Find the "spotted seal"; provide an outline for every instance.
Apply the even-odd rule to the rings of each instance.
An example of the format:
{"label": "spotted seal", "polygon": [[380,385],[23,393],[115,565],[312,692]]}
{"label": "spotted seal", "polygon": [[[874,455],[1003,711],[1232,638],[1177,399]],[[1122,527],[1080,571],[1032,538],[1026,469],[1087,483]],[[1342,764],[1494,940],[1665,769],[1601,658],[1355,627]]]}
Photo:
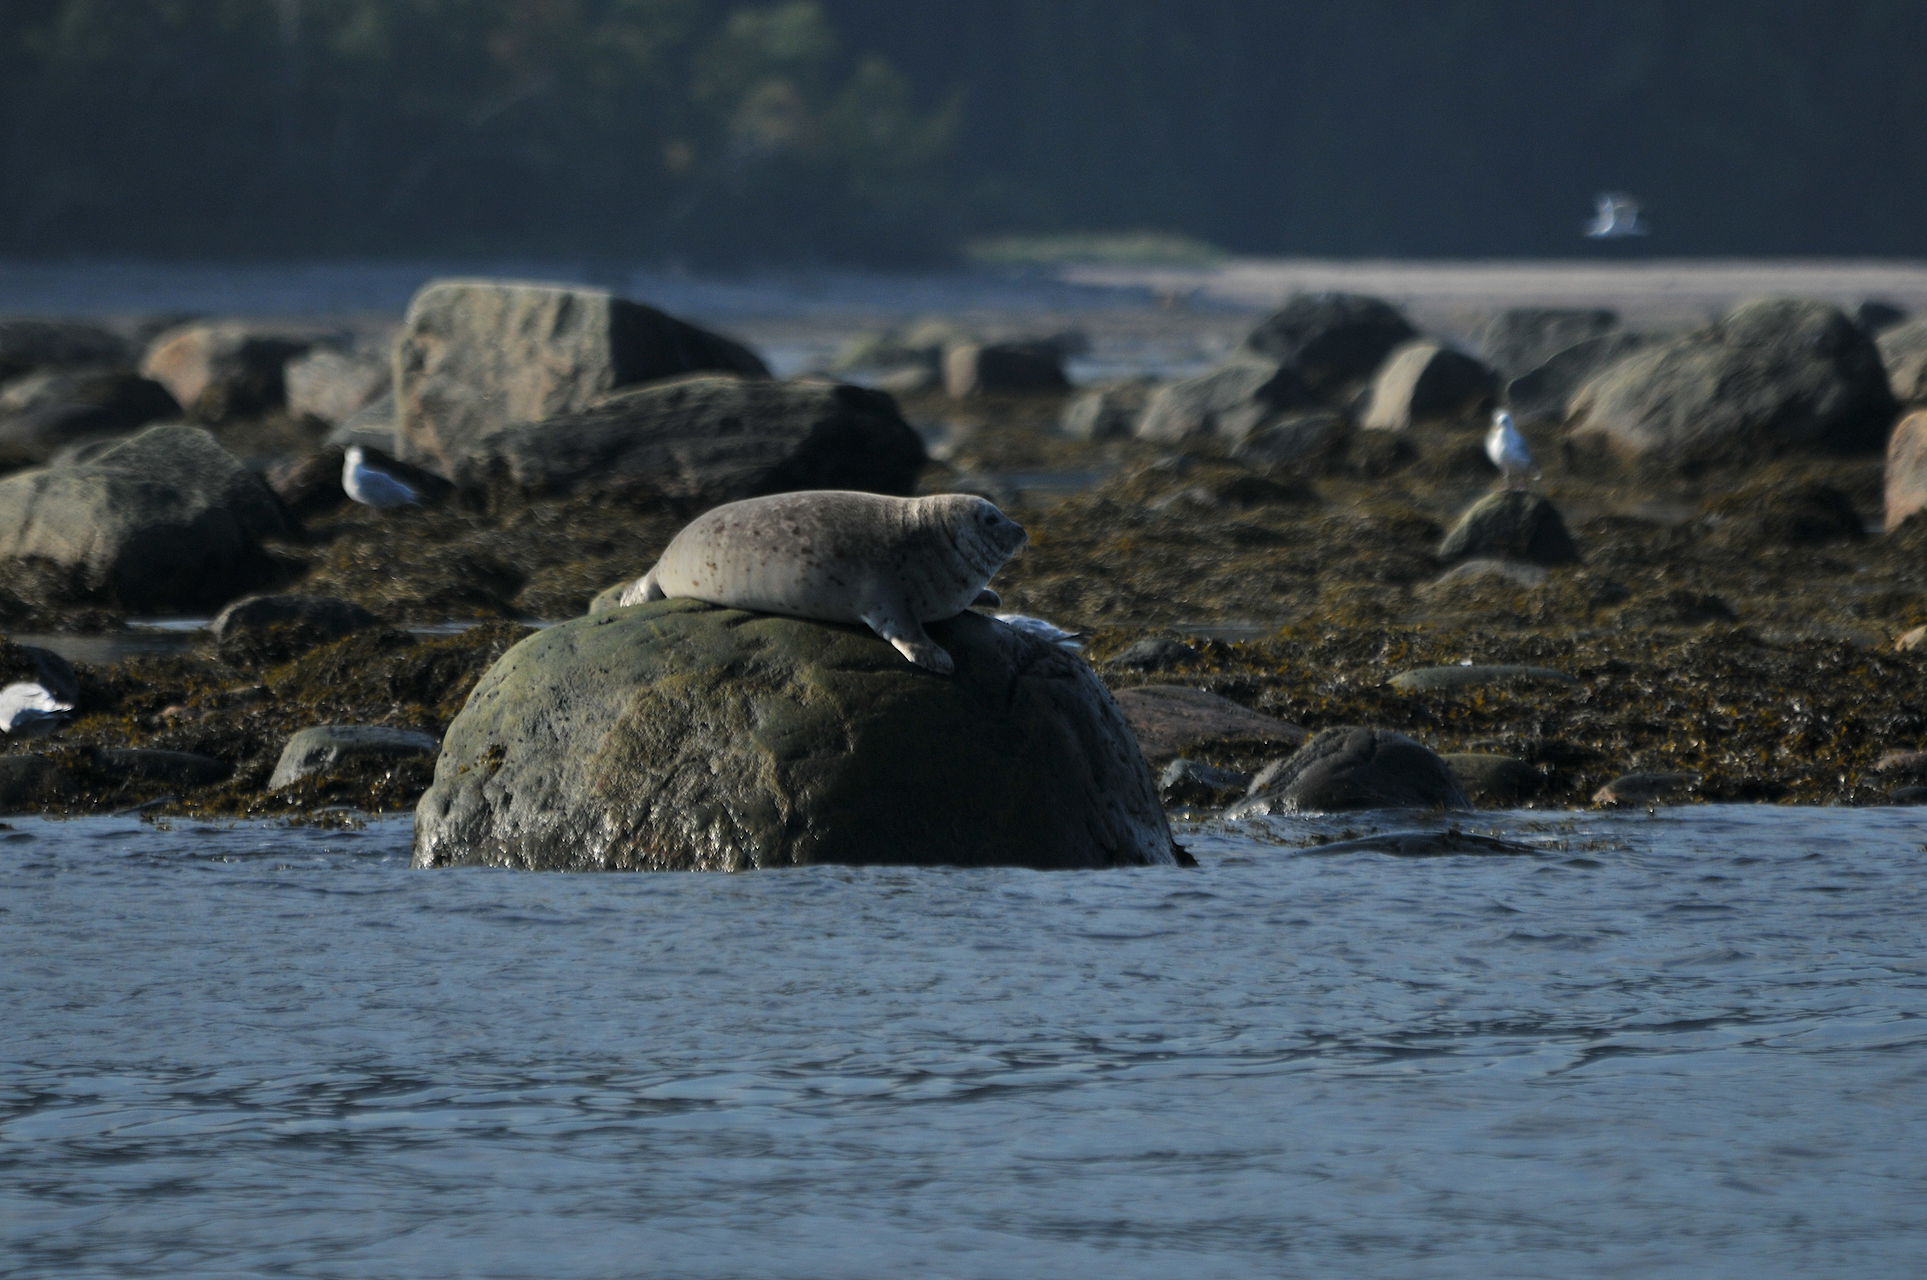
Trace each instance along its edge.
{"label": "spotted seal", "polygon": [[625,591],[617,603],[627,605],[667,597],[688,597],[726,606],[826,621],[864,623],[914,663],[948,675],[955,668],[950,654],[926,635],[922,623],[955,616],[973,604],[998,604],[986,582],[1028,540],[1025,531],[985,498],[954,493],[907,499],[853,491],[818,490],[794,492],[728,503],[704,513],[675,535],[654,567]]}

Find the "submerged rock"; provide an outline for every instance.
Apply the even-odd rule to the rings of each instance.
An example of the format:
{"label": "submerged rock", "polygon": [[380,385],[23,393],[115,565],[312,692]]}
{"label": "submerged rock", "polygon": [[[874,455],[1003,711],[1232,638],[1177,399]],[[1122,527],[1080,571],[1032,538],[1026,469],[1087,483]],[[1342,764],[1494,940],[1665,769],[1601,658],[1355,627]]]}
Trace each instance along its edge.
{"label": "submerged rock", "polygon": [[1468,808],[1470,803],[1448,766],[1435,752],[1404,734],[1378,728],[1340,727],[1320,731],[1293,755],[1266,768],[1254,779],[1247,797],[1226,811],[1226,818],[1240,818],[1284,812],[1324,812],[1374,808]]}
{"label": "submerged rock", "polygon": [[945,678],[909,664],[869,630],[664,600],[575,619],[530,636],[490,669],[447,731],[433,784],[417,809],[415,865],[487,864],[550,869],[732,870],[817,863],[1010,865],[1055,868],[1175,864],[1179,861],[1152,778],[1122,716],[1088,667],[1073,654],[972,612],[929,625],[930,634],[956,659],[956,674]]}
{"label": "submerged rock", "polygon": [[395,392],[401,457],[454,475],[465,464],[475,438],[489,430],[579,412],[616,388],[707,370],[766,377],[769,369],[747,347],[646,306],[600,290],[485,280],[445,280],[428,283],[411,301],[395,351]]}
{"label": "submerged rock", "polygon": [[1168,805],[1215,806],[1242,795],[1252,779],[1249,773],[1220,768],[1194,760],[1180,757],[1170,760],[1159,775],[1158,786],[1161,799]]}
{"label": "submerged rock", "polygon": [[294,734],[284,748],[266,787],[270,790],[282,789],[317,773],[331,771],[349,763],[384,763],[436,754],[440,744],[435,737],[419,731],[379,726],[357,725],[334,725],[309,727]]}

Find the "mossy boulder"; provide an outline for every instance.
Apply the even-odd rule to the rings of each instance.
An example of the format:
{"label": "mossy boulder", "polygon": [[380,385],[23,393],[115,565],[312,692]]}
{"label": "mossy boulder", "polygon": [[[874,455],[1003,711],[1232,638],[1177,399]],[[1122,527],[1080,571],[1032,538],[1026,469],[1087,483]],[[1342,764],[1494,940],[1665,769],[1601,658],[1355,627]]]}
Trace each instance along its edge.
{"label": "mossy boulder", "polygon": [[1179,860],[1149,771],[1124,719],[1091,670],[1075,655],[972,612],[929,626],[958,664],[949,678],[912,666],[867,629],[750,613],[674,599],[593,614],[538,632],[511,650],[485,675],[445,735],[433,783],[417,810],[414,862],[421,867],[479,864],[545,869],[734,870],[820,863],[1010,865],[1055,869],[1174,864]]}

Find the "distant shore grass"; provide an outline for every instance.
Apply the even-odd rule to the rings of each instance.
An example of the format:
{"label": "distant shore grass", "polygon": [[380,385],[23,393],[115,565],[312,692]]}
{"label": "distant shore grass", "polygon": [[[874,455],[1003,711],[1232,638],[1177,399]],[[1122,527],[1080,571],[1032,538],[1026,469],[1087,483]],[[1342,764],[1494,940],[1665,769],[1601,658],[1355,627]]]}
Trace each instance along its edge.
{"label": "distant shore grass", "polygon": [[1142,266],[1207,266],[1226,259],[1225,251],[1205,241],[1178,233],[1145,230],[1116,232],[1081,232],[990,237],[968,241],[964,247],[965,258],[974,264],[994,266],[1056,266],[1090,263]]}

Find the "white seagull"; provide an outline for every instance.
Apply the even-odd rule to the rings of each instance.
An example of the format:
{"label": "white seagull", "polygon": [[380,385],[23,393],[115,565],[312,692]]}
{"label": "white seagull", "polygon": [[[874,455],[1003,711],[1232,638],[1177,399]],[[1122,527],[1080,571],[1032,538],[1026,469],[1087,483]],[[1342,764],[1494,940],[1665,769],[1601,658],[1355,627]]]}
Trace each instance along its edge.
{"label": "white seagull", "polygon": [[1619,192],[1607,192],[1596,197],[1596,210],[1593,220],[1586,225],[1585,236],[1596,239],[1614,239],[1648,234],[1649,228],[1641,219],[1639,204],[1632,196]]}
{"label": "white seagull", "polygon": [[351,445],[346,449],[341,484],[348,496],[356,502],[378,509],[417,504],[422,501],[422,495],[411,485],[397,476],[378,467],[366,459],[362,445]]}
{"label": "white seagull", "polygon": [[35,738],[51,734],[65,724],[74,709],[72,703],[61,700],[39,683],[22,681],[9,684],[0,689],[0,731],[17,738]]}
{"label": "white seagull", "polygon": [[1539,476],[1524,436],[1516,428],[1512,414],[1502,409],[1495,413],[1492,425],[1485,439],[1485,452],[1504,479],[1506,489],[1523,487],[1518,481],[1528,476]]}

